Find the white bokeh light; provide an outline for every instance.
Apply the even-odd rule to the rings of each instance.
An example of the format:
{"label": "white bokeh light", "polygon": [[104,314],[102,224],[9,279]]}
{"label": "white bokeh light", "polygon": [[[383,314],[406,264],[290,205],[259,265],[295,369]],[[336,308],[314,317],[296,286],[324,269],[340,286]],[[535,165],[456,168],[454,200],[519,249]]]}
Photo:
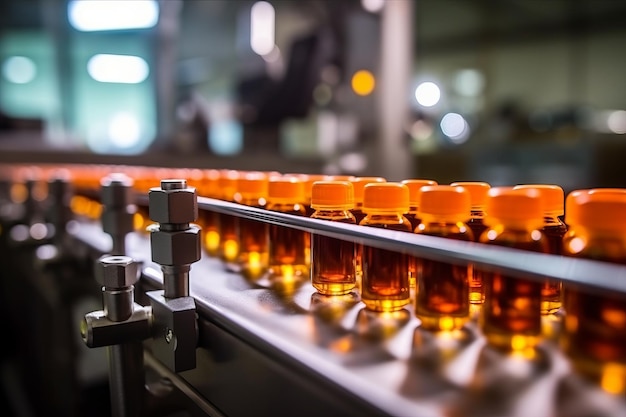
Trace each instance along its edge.
{"label": "white bokeh light", "polygon": [[137,56],[129,55],[98,54],[90,58],[87,64],[87,71],[92,78],[97,81],[107,83],[116,83],[135,84],[143,82],[149,76],[149,67],[146,61],[142,58]]}
{"label": "white bokeh light", "polygon": [[37,68],[33,60],[27,57],[21,56],[12,56],[5,60],[2,68],[2,72],[5,78],[10,82],[17,84],[25,84],[33,81],[37,73]]}
{"label": "white bokeh light", "polygon": [[459,94],[466,97],[478,97],[484,91],[485,81],[483,74],[479,71],[474,69],[464,69],[459,71],[454,78],[454,89]]}
{"label": "white bokeh light", "polygon": [[138,119],[130,113],[118,113],[111,118],[108,127],[108,133],[110,141],[116,148],[127,149],[137,145],[141,138],[141,129]]}
{"label": "white bokeh light", "polygon": [[371,13],[376,13],[380,12],[383,8],[385,4],[385,0],[361,0],[361,4],[363,8],[367,11]]}
{"label": "white bokeh light", "polygon": [[463,116],[457,113],[446,113],[441,120],[440,126],[442,133],[450,139],[453,143],[458,144],[464,143],[469,137],[469,125]]}
{"label": "white bokeh light", "polygon": [[274,51],[275,43],[275,9],[271,4],[265,1],[259,1],[254,4],[251,9],[250,44],[253,51],[262,56],[270,54]]}
{"label": "white bokeh light", "polygon": [[618,110],[610,113],[607,118],[607,124],[609,129],[612,133],[619,134],[626,134],[626,111],[622,110]]}
{"label": "white bokeh light", "polygon": [[419,104],[425,107],[431,107],[435,105],[439,102],[441,96],[441,92],[439,87],[435,83],[431,82],[423,82],[418,85],[415,91],[415,98]]}
{"label": "white bokeh light", "polygon": [[68,3],[68,18],[71,26],[80,31],[93,31],[116,30],[138,29],[154,27],[158,21],[159,13],[159,8],[157,2],[153,0],[127,0],[123,1],[101,0],[73,0]]}

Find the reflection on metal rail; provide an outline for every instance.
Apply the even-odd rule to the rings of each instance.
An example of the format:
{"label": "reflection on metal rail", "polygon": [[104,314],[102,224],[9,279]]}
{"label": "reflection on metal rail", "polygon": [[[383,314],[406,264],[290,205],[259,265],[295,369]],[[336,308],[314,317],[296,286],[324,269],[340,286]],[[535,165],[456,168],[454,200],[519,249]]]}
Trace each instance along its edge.
{"label": "reflection on metal rail", "polygon": [[392,250],[404,252],[424,258],[459,264],[472,263],[484,270],[499,271],[512,275],[541,280],[546,278],[557,279],[567,282],[586,285],[592,288],[626,293],[626,266],[597,261],[537,253],[441,238],[380,229],[368,228],[347,224],[295,216],[199,196],[198,201],[199,208],[299,229],[340,239]]}

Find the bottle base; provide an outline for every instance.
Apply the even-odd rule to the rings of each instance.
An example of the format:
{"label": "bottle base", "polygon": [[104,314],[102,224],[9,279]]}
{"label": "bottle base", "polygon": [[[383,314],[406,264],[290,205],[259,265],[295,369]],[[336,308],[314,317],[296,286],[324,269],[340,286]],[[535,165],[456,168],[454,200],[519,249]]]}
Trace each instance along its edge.
{"label": "bottle base", "polygon": [[488,345],[498,350],[508,352],[514,353],[518,352],[523,353],[530,350],[534,350],[541,340],[540,334],[523,334],[499,333],[484,331],[484,332]]}
{"label": "bottle base", "polygon": [[410,300],[409,298],[401,299],[368,299],[362,298],[362,302],[363,301],[367,310],[378,312],[393,312],[401,310],[407,305],[409,304]]}
{"label": "bottle base", "polygon": [[468,314],[463,316],[459,316],[439,315],[435,316],[431,315],[426,315],[418,313],[416,315],[421,321],[421,327],[426,330],[433,331],[453,331],[462,329],[469,320],[469,311]]}

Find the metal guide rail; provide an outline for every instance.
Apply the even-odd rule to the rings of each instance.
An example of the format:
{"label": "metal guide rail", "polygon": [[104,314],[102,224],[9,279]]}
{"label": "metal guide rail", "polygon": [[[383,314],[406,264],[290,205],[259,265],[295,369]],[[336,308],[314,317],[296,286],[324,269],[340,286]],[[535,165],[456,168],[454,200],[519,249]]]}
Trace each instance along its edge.
{"label": "metal guide rail", "polygon": [[[237,415],[359,415],[440,416],[626,416],[626,403],[623,397],[611,395],[575,374],[559,347],[560,315],[546,316],[544,340],[532,356],[508,356],[489,349],[474,320],[461,332],[435,334],[422,330],[410,306],[398,313],[374,314],[366,311],[355,295],[330,299],[318,296],[310,283],[304,283],[294,294],[285,297],[272,292],[263,280],[253,284],[236,273],[226,271],[220,260],[205,255],[191,268],[190,295],[194,298],[199,316],[199,342],[196,368],[173,376],[179,384],[211,405],[212,414]],[[485,270],[496,270],[531,279],[554,278],[570,284],[583,284],[590,290],[626,293],[626,267],[607,263],[525,252],[517,250],[303,218],[201,197],[198,208],[281,225],[376,247],[405,252],[425,258],[461,264],[472,263]],[[164,280],[157,264],[150,262],[149,236],[133,232],[128,239],[128,254],[144,263],[138,299],[147,291],[161,286]],[[105,253],[108,242],[97,224],[81,221],[71,232],[77,239]],[[139,195],[137,204],[146,205],[148,198]]]}

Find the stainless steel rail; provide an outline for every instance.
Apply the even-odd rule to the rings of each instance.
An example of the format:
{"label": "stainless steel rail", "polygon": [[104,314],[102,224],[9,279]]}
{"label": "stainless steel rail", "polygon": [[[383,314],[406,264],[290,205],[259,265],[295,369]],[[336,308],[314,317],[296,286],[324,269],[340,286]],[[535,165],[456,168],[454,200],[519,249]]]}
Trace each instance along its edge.
{"label": "stainless steel rail", "polygon": [[424,258],[459,264],[472,263],[483,270],[504,272],[511,275],[540,280],[548,279],[556,279],[571,283],[582,284],[594,288],[626,293],[626,266],[604,262],[530,252],[482,244],[380,229],[369,228],[290,215],[204,197],[198,197],[199,208],[285,226],[340,239],[381,248],[407,253]]}

